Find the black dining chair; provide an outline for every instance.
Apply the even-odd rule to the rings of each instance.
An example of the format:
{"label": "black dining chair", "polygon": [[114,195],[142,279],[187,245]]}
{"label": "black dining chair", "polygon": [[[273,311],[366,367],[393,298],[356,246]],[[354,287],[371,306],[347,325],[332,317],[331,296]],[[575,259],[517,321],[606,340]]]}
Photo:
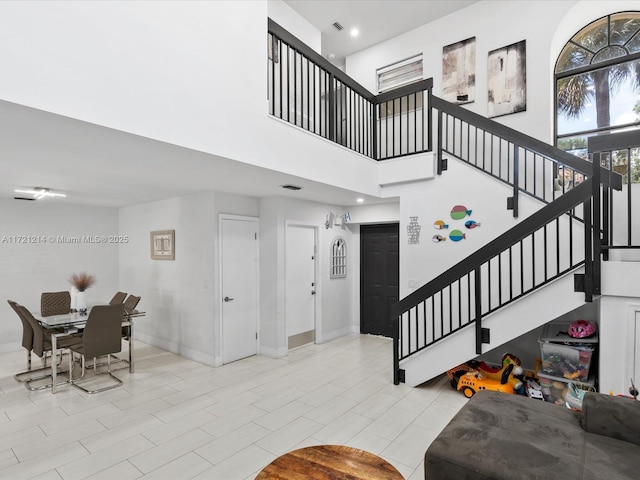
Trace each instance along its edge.
{"label": "black dining chair", "polygon": [[[121,386],[123,382],[111,373],[111,355],[120,352],[122,348],[121,329],[124,313],[124,304],[94,306],[91,310],[81,337],[82,343],[70,346],[71,352],[80,354],[82,372],[80,377],[73,379],[73,354],[69,359],[69,372],[71,384],[89,394],[97,393]],[[77,383],[84,379],[86,371],[86,358],[92,358],[94,375],[107,375],[118,383],[91,390]],[[103,373],[98,373],[96,358],[107,356],[107,371]]]}
{"label": "black dining chair", "polygon": [[122,304],[127,296],[127,293],[118,291],[113,297],[108,304],[112,305],[117,304]]}
{"label": "black dining chair", "polygon": [[47,316],[67,314],[71,312],[71,297],[69,291],[61,291],[59,292],[45,292],[41,294],[41,307],[40,314],[43,316]]}

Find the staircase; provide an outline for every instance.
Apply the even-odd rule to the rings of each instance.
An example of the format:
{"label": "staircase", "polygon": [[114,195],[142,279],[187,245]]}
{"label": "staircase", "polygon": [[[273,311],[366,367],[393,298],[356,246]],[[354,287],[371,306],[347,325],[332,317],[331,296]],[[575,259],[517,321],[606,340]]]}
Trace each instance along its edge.
{"label": "staircase", "polygon": [[270,115],[377,161],[434,151],[437,175],[446,173],[449,161],[461,162],[502,183],[511,192],[506,206],[518,219],[522,194],[538,204],[540,208],[515,226],[394,305],[391,314],[394,324],[394,384],[402,382],[415,386],[489,349],[496,347],[588,302],[601,293],[602,259],[640,253],[640,242],[632,242],[631,179],[627,176],[625,207],[628,239],[615,239],[614,226],[621,214],[613,207],[622,187],[622,177],[611,169],[612,162],[603,160],[600,153],[625,148],[640,148],[638,131],[596,136],[589,140],[592,161],[587,161],[432,95],[433,79],[427,79],[375,96],[269,18],[268,27],[268,90]]}
{"label": "staircase", "polygon": [[[394,382],[416,386],[488,350],[496,347],[580,306],[600,293],[600,263],[602,243],[601,213],[608,210],[600,206],[609,191],[622,189],[621,177],[610,170],[592,167],[601,163],[581,159],[431,95],[429,106],[437,111],[436,155],[439,175],[446,170],[449,157],[464,162],[509,185],[513,192],[506,205],[517,218],[519,195],[524,194],[538,200],[542,206],[538,211],[396,304],[391,313],[395,323],[394,340]],[[558,171],[571,171],[574,188],[568,189],[556,180]]]}

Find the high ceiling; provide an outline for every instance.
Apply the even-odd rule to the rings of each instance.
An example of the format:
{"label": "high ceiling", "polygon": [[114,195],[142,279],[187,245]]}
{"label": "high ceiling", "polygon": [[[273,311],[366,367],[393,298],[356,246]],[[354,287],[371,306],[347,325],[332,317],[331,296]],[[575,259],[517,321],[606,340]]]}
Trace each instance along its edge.
{"label": "high ceiling", "polygon": [[[346,56],[370,47],[447,15],[477,2],[479,0],[374,0],[370,1],[358,0],[284,0],[296,11],[322,33],[322,54],[328,59],[330,54],[336,57],[331,61],[338,66],[344,65]],[[359,35],[355,38],[350,35],[351,28],[359,29]],[[336,21],[345,28],[339,32],[333,25]]]}
{"label": "high ceiling", "polygon": [[[215,190],[259,197],[281,195],[310,200],[346,206],[354,205],[358,193],[256,167],[176,146],[0,100],[0,162],[3,172],[0,178],[0,198],[13,198],[15,188],[49,187],[67,193],[68,198],[50,201],[101,206],[118,207],[154,201],[197,192]],[[343,1],[285,0],[299,13],[323,32],[323,52],[343,56],[387,39],[468,5],[474,1],[409,1],[403,0]],[[349,27],[357,25],[362,33],[358,39],[345,41]],[[293,192],[280,188],[284,184],[293,184],[305,187],[300,192]],[[331,24],[337,20],[346,29],[338,33]],[[364,196],[366,202],[379,202],[384,200]]]}

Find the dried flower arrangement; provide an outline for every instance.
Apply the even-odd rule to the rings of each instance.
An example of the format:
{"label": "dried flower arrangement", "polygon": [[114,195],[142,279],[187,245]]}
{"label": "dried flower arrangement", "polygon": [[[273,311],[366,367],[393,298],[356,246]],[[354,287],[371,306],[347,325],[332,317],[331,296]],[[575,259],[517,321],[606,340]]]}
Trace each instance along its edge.
{"label": "dried flower arrangement", "polygon": [[90,287],[96,283],[96,280],[94,276],[89,274],[85,272],[82,272],[78,274],[72,274],[68,281],[80,292],[83,292]]}

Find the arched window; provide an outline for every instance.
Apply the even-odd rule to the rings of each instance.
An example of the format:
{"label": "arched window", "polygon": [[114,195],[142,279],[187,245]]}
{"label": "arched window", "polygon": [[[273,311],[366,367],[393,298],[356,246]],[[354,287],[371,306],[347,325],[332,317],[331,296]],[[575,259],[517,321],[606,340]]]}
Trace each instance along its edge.
{"label": "arched window", "polygon": [[[587,140],[589,136],[640,127],[640,12],[622,12],[603,17],[586,26],[573,36],[560,53],[555,69],[556,107],[556,144],[560,148],[587,159]],[[630,162],[625,155],[613,155],[613,168],[625,175],[631,164],[632,181],[640,183],[640,152],[632,152]]]}

